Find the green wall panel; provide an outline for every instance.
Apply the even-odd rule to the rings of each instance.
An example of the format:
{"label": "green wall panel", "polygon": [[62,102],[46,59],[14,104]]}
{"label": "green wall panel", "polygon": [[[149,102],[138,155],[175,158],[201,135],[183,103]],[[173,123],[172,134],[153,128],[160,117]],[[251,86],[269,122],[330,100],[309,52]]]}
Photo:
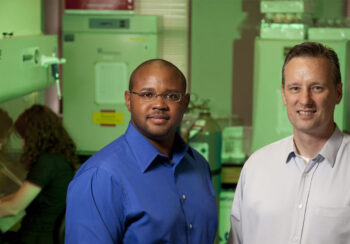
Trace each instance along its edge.
{"label": "green wall panel", "polygon": [[14,36],[32,35],[36,35],[41,34],[42,8],[42,0],[0,0],[0,34],[4,32],[13,32]]}
{"label": "green wall panel", "polygon": [[191,24],[191,77],[190,82],[191,92],[196,94],[202,98],[209,98],[211,111],[213,115],[229,115],[232,111],[232,81],[233,59],[233,50],[234,40],[240,38],[239,26],[246,16],[242,9],[242,0],[223,0],[219,1],[207,0],[192,0]]}

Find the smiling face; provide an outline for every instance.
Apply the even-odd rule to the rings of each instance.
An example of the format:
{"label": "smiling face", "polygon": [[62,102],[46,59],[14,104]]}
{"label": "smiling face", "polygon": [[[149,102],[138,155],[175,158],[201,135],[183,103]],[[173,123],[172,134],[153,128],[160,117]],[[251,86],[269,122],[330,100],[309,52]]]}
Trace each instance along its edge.
{"label": "smiling face", "polygon": [[[154,100],[146,101],[136,94],[126,91],[125,94],[126,105],[131,113],[131,122],[138,131],[150,140],[160,142],[167,140],[172,142],[177,128],[180,124],[189,102],[189,97],[185,95],[180,102],[165,102],[161,96],[157,96]],[[184,81],[180,77],[175,69],[167,65],[160,61],[154,61],[144,65],[137,70],[133,77],[132,92],[151,92],[159,94],[170,92],[178,92],[185,93]]]}
{"label": "smiling face", "polygon": [[312,57],[302,56],[293,58],[289,61],[285,67],[284,74],[285,84],[281,87],[283,102],[286,107],[289,119],[293,127],[294,135],[302,133],[312,135],[317,137],[330,136],[334,128],[334,113],[335,105],[341,101],[342,95],[342,84],[335,85],[333,79],[331,63],[326,58],[320,57]]}

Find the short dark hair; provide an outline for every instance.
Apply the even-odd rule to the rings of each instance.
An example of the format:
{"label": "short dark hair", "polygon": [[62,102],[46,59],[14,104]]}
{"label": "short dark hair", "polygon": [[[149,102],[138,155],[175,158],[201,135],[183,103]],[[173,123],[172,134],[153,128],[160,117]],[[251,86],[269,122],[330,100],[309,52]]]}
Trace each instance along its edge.
{"label": "short dark hair", "polygon": [[155,62],[159,62],[160,63],[166,67],[170,68],[177,77],[182,81],[184,90],[186,93],[186,79],[184,75],[181,70],[172,63],[166,60],[162,59],[150,59],[140,64],[132,73],[130,77],[129,84],[129,91],[132,91],[135,78],[136,75],[139,70],[143,67],[147,65],[151,64]]}
{"label": "short dark hair", "polygon": [[336,87],[340,82],[341,84],[341,76],[338,57],[335,51],[332,49],[323,45],[323,44],[315,42],[305,42],[300,44],[293,47],[288,53],[285,59],[282,70],[282,85],[284,86],[285,84],[284,73],[286,65],[294,58],[297,57],[322,57],[327,59],[330,63],[332,67],[333,78],[334,84]]}

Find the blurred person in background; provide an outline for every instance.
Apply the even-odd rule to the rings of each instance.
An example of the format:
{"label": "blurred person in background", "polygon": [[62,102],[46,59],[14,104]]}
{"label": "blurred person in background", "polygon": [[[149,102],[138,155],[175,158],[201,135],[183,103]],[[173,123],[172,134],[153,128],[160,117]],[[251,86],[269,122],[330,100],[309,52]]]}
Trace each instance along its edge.
{"label": "blurred person in background", "polygon": [[22,219],[20,231],[11,237],[9,242],[19,244],[48,244],[53,243],[53,236],[55,223],[65,210],[66,193],[68,185],[74,175],[74,169],[73,165],[77,162],[76,148],[74,143],[63,126],[60,118],[52,111],[48,107],[41,105],[33,105],[19,116],[14,125],[14,130],[22,139],[23,152],[20,159],[28,171],[28,174],[22,186],[15,192],[0,199],[0,217],[13,216],[25,210],[27,215]]}
{"label": "blurred person in background", "polygon": [[13,122],[11,118],[9,116],[7,112],[0,108],[0,152],[2,152],[4,147],[5,147],[7,142],[7,138],[9,137],[10,132]]}
{"label": "blurred person in background", "polygon": [[27,172],[24,168],[13,156],[13,154],[9,154],[6,149],[8,144],[13,125],[13,121],[6,111],[0,108],[0,197],[15,192],[22,184]]}

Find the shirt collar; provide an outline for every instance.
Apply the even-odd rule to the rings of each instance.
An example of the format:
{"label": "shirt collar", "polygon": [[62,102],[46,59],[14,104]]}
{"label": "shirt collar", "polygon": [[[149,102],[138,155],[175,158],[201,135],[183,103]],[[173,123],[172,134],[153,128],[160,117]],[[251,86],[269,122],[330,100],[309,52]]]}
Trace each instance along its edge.
{"label": "shirt collar", "polygon": [[332,168],[334,166],[336,159],[337,154],[340,147],[343,139],[343,135],[342,133],[337,126],[336,127],[332,135],[323,147],[319,154],[323,156],[328,161]]}
{"label": "shirt collar", "polygon": [[287,141],[286,150],[286,163],[288,163],[292,158],[296,156],[296,151],[295,146],[293,140],[293,136],[289,136],[291,137],[288,137]]}
{"label": "shirt collar", "polygon": [[[163,157],[167,157],[156,149],[132,124],[130,121],[128,128],[125,134],[126,140],[130,147],[131,152],[132,151],[136,158],[137,163],[143,173],[148,169],[153,162],[155,162],[158,156]],[[173,153],[173,162],[176,167],[180,162],[188,151],[193,157],[193,154],[188,145],[183,140],[180,135],[179,136],[176,132]]]}
{"label": "shirt collar", "polygon": [[[337,154],[340,147],[343,139],[343,135],[337,126],[336,127],[332,135],[327,141],[321,150],[316,157],[316,158],[320,159],[321,158],[325,158],[331,166],[332,167],[334,166],[336,159]],[[286,159],[286,163],[287,163],[291,160],[290,159],[296,156],[296,150],[295,145],[293,139],[293,137],[290,137],[288,141],[286,155],[287,155]]]}

